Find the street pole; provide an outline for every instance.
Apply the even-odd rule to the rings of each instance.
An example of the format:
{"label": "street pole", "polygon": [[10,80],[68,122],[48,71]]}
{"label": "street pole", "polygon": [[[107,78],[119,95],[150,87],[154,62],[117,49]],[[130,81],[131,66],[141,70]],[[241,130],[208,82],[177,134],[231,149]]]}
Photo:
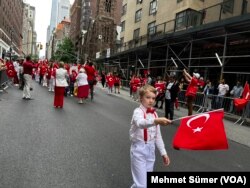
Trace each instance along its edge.
{"label": "street pole", "polygon": [[13,30],[11,28],[11,37],[10,50],[10,63],[12,59],[11,55],[12,57],[12,36]]}

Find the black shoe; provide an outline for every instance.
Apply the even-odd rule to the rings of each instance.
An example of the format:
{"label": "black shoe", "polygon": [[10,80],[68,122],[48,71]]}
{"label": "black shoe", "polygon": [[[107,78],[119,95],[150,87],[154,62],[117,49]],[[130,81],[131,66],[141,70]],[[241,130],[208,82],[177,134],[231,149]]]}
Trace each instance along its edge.
{"label": "black shoe", "polygon": [[25,97],[21,98],[25,100],[27,98]]}
{"label": "black shoe", "polygon": [[26,98],[26,100],[33,100],[33,98]]}

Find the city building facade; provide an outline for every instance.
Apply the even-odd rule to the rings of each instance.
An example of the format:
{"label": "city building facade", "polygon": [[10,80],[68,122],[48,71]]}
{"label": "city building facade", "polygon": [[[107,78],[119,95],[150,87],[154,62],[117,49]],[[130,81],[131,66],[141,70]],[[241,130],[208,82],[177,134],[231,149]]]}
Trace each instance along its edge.
{"label": "city building facade", "polygon": [[20,52],[21,54],[22,38],[22,27],[23,19],[22,21],[23,15],[23,4],[22,0],[14,0],[12,1],[0,1],[0,15],[1,19],[0,24],[0,53],[3,57],[11,54],[14,55],[19,55]]}
{"label": "city building facade", "polygon": [[75,48],[75,52],[77,55],[78,62],[80,58],[80,54],[81,36],[81,20],[82,4],[82,0],[75,0],[71,7],[70,12],[70,18],[71,22],[70,29],[70,38],[73,43],[73,44]]}
{"label": "city building facade", "polygon": [[123,0],[121,24],[121,45],[117,48],[113,49],[109,58],[97,58],[96,60],[100,66],[105,66],[106,71],[119,70],[125,75],[124,79],[128,81],[131,74],[142,74],[150,72],[154,76],[160,76],[167,77],[172,71],[180,78],[184,68],[191,72],[197,71],[206,79],[217,80],[224,78],[229,81],[235,82],[236,78],[243,81],[249,79],[249,70],[250,72],[249,59],[250,55],[247,50],[250,46],[250,4],[249,0],[181,0],[172,1],[158,0],[137,0],[133,1],[127,0]]}
{"label": "city building facade", "polygon": [[70,14],[70,4],[69,0],[52,0],[51,16],[50,20],[49,31],[49,38],[47,35],[47,39],[48,41],[53,33],[53,31],[62,20],[64,20],[64,18],[68,18],[69,20]]}
{"label": "city building facade", "polygon": [[37,52],[36,47],[36,38],[37,38],[34,30],[35,28],[35,7],[29,5],[24,3],[23,6],[23,17],[22,38],[22,52],[21,56],[24,57],[28,55],[30,55],[36,52]]}
{"label": "city building facade", "polygon": [[58,24],[54,34],[53,49],[54,53],[55,52],[57,51],[59,45],[62,44],[63,40],[63,39],[68,38],[69,38],[70,30],[70,23],[69,19],[64,18],[66,19],[63,20]]}
{"label": "city building facade", "polygon": [[52,0],[51,16],[50,23],[47,30],[46,47],[45,54],[47,59],[49,59],[52,57],[53,53],[53,46],[50,46],[54,44],[53,43],[54,35],[53,37],[56,28],[58,24],[66,18],[66,19],[70,19],[70,1],[68,0]]}
{"label": "city building facade", "polygon": [[86,34],[85,32],[84,34],[83,51],[84,58],[88,57],[92,59],[103,57],[109,57],[111,52],[110,51],[115,48],[116,42],[117,31],[116,29],[117,25],[121,25],[120,24],[122,1],[120,0],[98,0],[96,3],[96,13],[93,18],[89,23]]}

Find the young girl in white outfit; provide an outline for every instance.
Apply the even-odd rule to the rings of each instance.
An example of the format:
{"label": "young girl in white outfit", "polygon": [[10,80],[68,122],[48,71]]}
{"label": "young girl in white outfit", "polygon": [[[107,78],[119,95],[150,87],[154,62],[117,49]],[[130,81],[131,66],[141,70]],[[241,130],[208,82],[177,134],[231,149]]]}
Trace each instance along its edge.
{"label": "young girl in white outfit", "polygon": [[171,121],[164,117],[159,117],[153,108],[155,103],[156,93],[157,92],[155,88],[149,85],[146,85],[139,89],[139,94],[141,105],[134,110],[131,122],[130,134],[131,146],[130,152],[131,164],[131,169],[133,180],[133,184],[131,188],[147,188],[147,172],[152,172],[154,167],[155,157],[155,146],[157,147],[162,157],[164,165],[170,165],[170,160],[165,149],[164,141],[163,142],[159,125],[165,126],[171,123]]}

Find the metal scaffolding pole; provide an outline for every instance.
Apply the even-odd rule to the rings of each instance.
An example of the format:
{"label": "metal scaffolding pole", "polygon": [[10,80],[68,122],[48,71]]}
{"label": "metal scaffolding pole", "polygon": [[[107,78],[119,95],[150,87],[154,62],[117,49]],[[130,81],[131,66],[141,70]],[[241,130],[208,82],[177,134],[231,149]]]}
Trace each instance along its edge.
{"label": "metal scaffolding pole", "polygon": [[166,77],[167,71],[168,62],[169,50],[169,45],[167,45],[166,56],[166,61],[165,66],[164,77]]}
{"label": "metal scaffolding pole", "polygon": [[188,71],[190,71],[189,68],[190,70],[191,62],[192,55],[193,45],[193,41],[190,41],[190,49],[189,58],[188,67]]}
{"label": "metal scaffolding pole", "polygon": [[152,52],[152,48],[150,47],[149,46],[149,50],[148,63],[148,70],[150,70],[150,65]]}
{"label": "metal scaffolding pole", "polygon": [[223,52],[222,63],[221,70],[220,79],[224,78],[223,77],[224,68],[225,64],[225,58],[227,47],[226,49],[227,43],[227,35],[225,35],[224,46]]}

